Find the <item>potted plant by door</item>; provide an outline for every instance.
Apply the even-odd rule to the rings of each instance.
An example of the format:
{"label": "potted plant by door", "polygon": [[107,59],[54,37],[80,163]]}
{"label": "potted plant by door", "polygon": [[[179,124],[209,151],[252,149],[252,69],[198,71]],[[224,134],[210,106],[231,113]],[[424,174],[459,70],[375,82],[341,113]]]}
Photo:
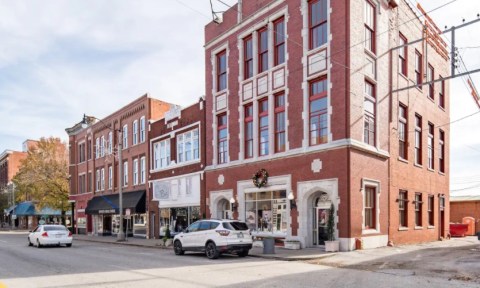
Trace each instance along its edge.
{"label": "potted plant by door", "polygon": [[330,209],[327,225],[327,233],[329,241],[325,241],[325,251],[328,252],[335,252],[339,251],[339,241],[335,239],[334,231],[335,219],[334,217],[335,213],[334,206],[332,202]]}

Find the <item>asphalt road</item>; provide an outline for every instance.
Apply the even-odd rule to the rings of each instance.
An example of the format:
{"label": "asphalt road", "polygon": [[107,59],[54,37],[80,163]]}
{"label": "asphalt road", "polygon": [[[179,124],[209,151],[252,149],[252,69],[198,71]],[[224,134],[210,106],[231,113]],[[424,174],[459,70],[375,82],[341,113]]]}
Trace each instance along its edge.
{"label": "asphalt road", "polygon": [[251,257],[241,258],[225,255],[216,260],[210,260],[201,254],[187,254],[183,256],[175,256],[172,251],[153,248],[133,247],[99,243],[76,241],[71,248],[61,247],[40,248],[28,247],[25,233],[14,233],[0,232],[0,287],[167,287],[373,287],[444,287],[478,287],[477,284],[466,281],[433,277],[382,273],[361,269],[337,268],[300,262],[273,261]]}

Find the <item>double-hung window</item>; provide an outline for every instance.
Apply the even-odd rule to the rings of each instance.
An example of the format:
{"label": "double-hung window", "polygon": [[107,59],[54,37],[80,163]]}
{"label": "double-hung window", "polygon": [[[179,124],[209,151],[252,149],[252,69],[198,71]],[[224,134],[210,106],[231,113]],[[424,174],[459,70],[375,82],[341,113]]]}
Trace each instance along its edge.
{"label": "double-hung window", "polygon": [[133,134],[132,145],[134,145],[138,144],[138,122],[139,121],[135,120],[132,125],[133,127],[132,126]]}
{"label": "double-hung window", "polygon": [[95,159],[96,159],[100,158],[100,138],[96,138],[95,153]]}
{"label": "double-hung window", "polygon": [[198,128],[181,134],[177,135],[177,163],[186,162],[199,159],[199,132]]}
{"label": "double-hung window", "polygon": [[145,157],[141,157],[143,158],[140,158],[140,183],[143,184],[145,183],[146,179],[146,166]]}
{"label": "double-hung window", "polygon": [[[440,83],[439,101],[439,105],[441,108],[445,108],[445,80],[442,80]],[[439,78],[443,79],[442,75],[441,77],[440,75]]]}
{"label": "double-hung window", "polygon": [[[408,59],[408,46],[404,46],[404,47],[399,48],[399,64],[398,62],[399,67],[399,71],[402,75],[407,76],[408,70],[408,65],[407,67]],[[406,45],[407,41],[407,40],[404,35],[403,36],[400,32],[399,37],[399,46],[404,45]]]}
{"label": "double-hung window", "polygon": [[415,115],[415,164],[420,165],[422,165],[422,117],[418,115]]}
{"label": "double-hung window", "polygon": [[284,63],[285,61],[285,24],[284,19],[283,17],[273,22],[274,28],[274,66],[279,65]]}
{"label": "double-hung window", "polygon": [[408,196],[407,191],[400,190],[399,195],[398,201],[399,205],[399,223],[400,227],[408,227]]}
{"label": "double-hung window", "polygon": [[217,88],[217,92],[224,90],[227,86],[227,72],[226,55],[226,51],[224,50],[216,55],[217,64]]}
{"label": "double-hung window", "polygon": [[166,139],[166,140],[161,141],[154,144],[154,155],[153,168],[154,170],[158,169],[165,168],[170,164],[170,157],[171,153],[170,148],[170,139]]}
{"label": "double-hung window", "polygon": [[122,135],[123,138],[122,139],[123,150],[124,149],[128,148],[128,127],[129,126],[125,125],[123,126]]}
{"label": "double-hung window", "polygon": [[100,141],[100,151],[101,157],[104,157],[105,155],[105,138],[102,134]]}
{"label": "double-hung window", "polygon": [[112,189],[113,183],[113,166],[110,165],[108,168],[108,175],[109,173],[108,178],[109,176],[108,183],[108,188],[111,189]]}
{"label": "double-hung window", "polygon": [[101,190],[104,190],[105,188],[105,170],[103,167],[100,171],[101,185]]}
{"label": "double-hung window", "polygon": [[423,205],[422,198],[422,194],[420,193],[416,193],[415,196],[415,226],[420,227],[422,226],[422,203]]}
{"label": "double-hung window", "polygon": [[126,162],[123,162],[123,186],[127,186],[128,184],[128,161],[124,161]]}
{"label": "double-hung window", "polygon": [[375,90],[375,86],[371,83],[365,80],[364,111],[364,142],[370,145],[375,146],[375,142],[376,110],[375,106],[376,104]]}
{"label": "double-hung window", "polygon": [[141,143],[145,142],[146,136],[145,138],[145,133],[146,129],[145,131],[146,125],[145,127],[146,121],[145,123],[145,118],[144,116],[140,118],[140,143]]}
{"label": "double-hung window", "polygon": [[328,35],[327,17],[328,13],[327,0],[312,0],[308,2],[309,6],[309,29],[310,49],[314,49],[323,45],[327,43]]}
{"label": "double-hung window", "polygon": [[443,173],[445,172],[445,133],[443,130],[439,130],[439,171]]}
{"label": "double-hung window", "polygon": [[408,136],[407,113],[407,109],[403,104],[399,104],[399,120],[398,127],[399,149],[399,156],[403,159],[407,159],[407,151],[408,147],[407,142]]}
{"label": "double-hung window", "polygon": [[315,80],[310,83],[309,92],[309,99],[310,105],[309,118],[310,145],[316,145],[328,142],[328,125],[327,92],[327,78],[326,77]]}
{"label": "double-hung window", "polygon": [[138,185],[138,159],[134,159],[133,162],[133,168],[132,166],[133,174],[133,185]]}
{"label": "double-hung window", "polygon": [[261,156],[270,154],[269,153],[269,126],[268,103],[268,99],[264,99],[260,101],[259,102],[259,155]]}
{"label": "double-hung window", "polygon": [[427,82],[429,82],[428,87],[428,97],[432,99],[434,99],[434,83],[431,81],[434,81],[434,69],[432,65],[430,64],[428,64],[427,75]]}
{"label": "double-hung window", "polygon": [[108,154],[112,154],[113,150],[113,133],[111,132],[109,132],[108,137]]}
{"label": "double-hung window", "polygon": [[364,218],[364,223],[365,229],[376,229],[376,188],[372,187],[365,187],[364,212],[365,217]]}
{"label": "double-hung window", "polygon": [[250,104],[244,107],[244,134],[245,142],[244,140],[245,146],[245,158],[252,158],[253,156],[253,140],[254,142],[253,135],[254,130],[253,125],[253,106],[254,105]]}
{"label": "double-hung window", "polygon": [[416,50],[415,53],[415,80],[418,88],[421,89],[422,89],[422,85],[421,85],[423,81],[422,71],[422,56],[418,50]]}
{"label": "double-hung window", "polygon": [[285,95],[286,94],[282,93],[275,96],[275,112],[274,110],[275,116],[275,151],[276,153],[285,151],[286,147],[286,143],[285,124],[286,121],[285,116]]}
{"label": "double-hung window", "polygon": [[97,169],[96,172],[96,191],[100,191],[101,189],[101,182],[100,169]]}
{"label": "double-hung window", "polygon": [[252,37],[251,35],[244,39],[244,79],[248,79],[252,77],[253,75],[253,44]]}
{"label": "double-hung window", "polygon": [[266,28],[262,28],[264,29],[259,30],[258,35],[258,73],[261,73],[267,70],[268,70],[268,49],[269,45],[268,44],[268,31],[270,31]]}
{"label": "double-hung window", "polygon": [[217,118],[217,145],[218,157],[217,161],[219,165],[220,164],[227,163],[228,159],[228,144],[227,137],[228,133],[227,120],[227,116],[225,112],[224,114],[218,115]]}
{"label": "double-hung window", "polygon": [[429,195],[428,198],[428,225],[430,226],[434,226],[434,197],[433,195]]}
{"label": "double-hung window", "polygon": [[432,123],[428,123],[428,141],[427,145],[428,153],[428,168],[430,169],[434,169],[434,126]]}
{"label": "double-hung window", "polygon": [[364,40],[364,44],[365,48],[374,53],[375,53],[375,7],[369,0],[365,0],[364,3],[364,26],[365,24],[364,31],[365,38]]}

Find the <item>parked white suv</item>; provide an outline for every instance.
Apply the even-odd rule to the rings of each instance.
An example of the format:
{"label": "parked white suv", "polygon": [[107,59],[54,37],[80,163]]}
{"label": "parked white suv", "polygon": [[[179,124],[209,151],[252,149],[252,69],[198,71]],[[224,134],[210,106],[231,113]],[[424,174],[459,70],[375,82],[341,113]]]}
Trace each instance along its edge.
{"label": "parked white suv", "polygon": [[235,220],[229,220],[206,219],[197,221],[192,224],[184,231],[178,234],[174,238],[174,251],[176,255],[183,255],[185,251],[204,251],[209,259],[217,259],[221,253],[234,253],[241,257],[247,256],[252,246],[253,241],[250,232],[246,223]]}

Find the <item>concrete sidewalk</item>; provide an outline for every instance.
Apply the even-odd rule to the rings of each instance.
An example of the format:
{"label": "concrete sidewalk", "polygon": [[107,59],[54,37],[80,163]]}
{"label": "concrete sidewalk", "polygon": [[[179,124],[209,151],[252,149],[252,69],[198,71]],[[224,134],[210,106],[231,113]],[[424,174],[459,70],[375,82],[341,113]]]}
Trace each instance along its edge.
{"label": "concrete sidewalk", "polygon": [[[250,251],[249,256],[254,257],[287,261],[301,261],[310,260],[333,256],[336,253],[326,253],[320,248],[307,248],[299,250],[292,250],[281,247],[275,247],[275,254],[263,254],[263,248],[259,247],[253,247]],[[103,236],[81,235],[74,235],[74,241],[84,241],[106,243],[117,245],[125,245],[163,249],[173,250],[173,246],[168,247],[164,247],[162,239],[127,238],[127,241],[118,242],[115,236]]]}

